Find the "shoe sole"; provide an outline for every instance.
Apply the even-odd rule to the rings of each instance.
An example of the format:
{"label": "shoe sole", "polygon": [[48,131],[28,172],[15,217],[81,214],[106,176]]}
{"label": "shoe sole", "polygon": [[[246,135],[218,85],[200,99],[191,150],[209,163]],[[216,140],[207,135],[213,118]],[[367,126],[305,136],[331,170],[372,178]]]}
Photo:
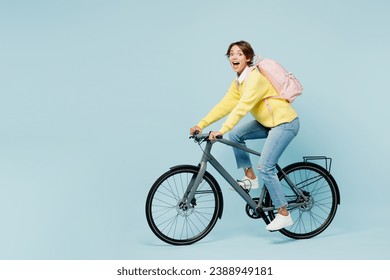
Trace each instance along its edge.
{"label": "shoe sole", "polygon": [[291,223],[291,224],[285,226],[279,229],[273,229],[271,230],[266,228],[266,230],[270,231],[271,232],[279,231],[285,228],[293,225],[295,223]]}

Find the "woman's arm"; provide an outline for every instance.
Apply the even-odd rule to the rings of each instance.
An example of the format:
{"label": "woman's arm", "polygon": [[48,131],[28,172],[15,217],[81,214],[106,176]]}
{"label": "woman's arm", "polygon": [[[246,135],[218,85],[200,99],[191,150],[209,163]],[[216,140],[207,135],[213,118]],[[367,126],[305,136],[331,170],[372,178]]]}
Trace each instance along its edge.
{"label": "woman's arm", "polygon": [[223,134],[229,131],[249,112],[263,99],[269,95],[269,83],[265,82],[265,77],[263,76],[255,69],[249,75],[247,79],[241,87],[243,87],[243,91],[241,97],[239,101],[236,105],[231,111],[230,115],[224,123],[219,131]]}
{"label": "woman's arm", "polygon": [[239,101],[240,97],[239,93],[234,81],[231,85],[224,97],[213,107],[210,111],[197,125],[199,127],[203,129],[204,128],[219,120],[229,114],[236,106]]}

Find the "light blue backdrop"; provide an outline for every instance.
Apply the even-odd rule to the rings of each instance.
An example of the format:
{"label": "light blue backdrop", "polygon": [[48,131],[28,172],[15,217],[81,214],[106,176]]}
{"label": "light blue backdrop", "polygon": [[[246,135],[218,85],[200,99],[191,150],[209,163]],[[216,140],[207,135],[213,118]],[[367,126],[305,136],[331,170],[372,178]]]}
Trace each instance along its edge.
{"label": "light blue backdrop", "polygon": [[[186,0],[144,1],[41,1],[0,1],[0,259],[325,259],[389,259],[390,217],[388,213],[390,148],[388,144],[390,39],[389,2],[384,0],[362,1],[261,0],[225,1]],[[205,240],[190,246],[176,247],[164,244],[151,233],[145,221],[144,204],[147,193],[154,180],[171,166],[183,163],[196,164],[201,154],[196,145],[188,139],[188,131],[224,94],[234,75],[224,55],[227,47],[231,42],[243,39],[249,41],[258,53],[279,60],[298,76],[305,86],[304,94],[294,104],[301,117],[301,131],[284,155],[280,165],[300,160],[303,155],[326,155],[333,158],[332,170],[341,190],[341,205],[334,221],[324,233],[310,240],[294,241],[279,234],[266,232],[264,222],[249,219],[244,212],[244,202],[221,181],[226,205],[223,217]],[[230,148],[216,148],[216,154],[238,179],[243,175],[236,168]],[[210,129],[220,128],[218,123]]]}

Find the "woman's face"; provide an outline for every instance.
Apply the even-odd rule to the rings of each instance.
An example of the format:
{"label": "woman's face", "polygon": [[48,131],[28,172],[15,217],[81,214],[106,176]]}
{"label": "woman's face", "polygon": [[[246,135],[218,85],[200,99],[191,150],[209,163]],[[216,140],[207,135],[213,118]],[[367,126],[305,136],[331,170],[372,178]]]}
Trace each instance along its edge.
{"label": "woman's face", "polygon": [[230,50],[229,56],[229,60],[232,68],[239,76],[247,66],[247,65],[249,61],[244,54],[240,48],[236,45],[234,45]]}

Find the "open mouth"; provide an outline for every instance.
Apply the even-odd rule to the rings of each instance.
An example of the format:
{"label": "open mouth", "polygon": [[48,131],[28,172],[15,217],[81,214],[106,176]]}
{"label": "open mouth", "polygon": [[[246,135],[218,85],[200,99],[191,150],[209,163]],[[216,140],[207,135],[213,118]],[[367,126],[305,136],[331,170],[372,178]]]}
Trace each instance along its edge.
{"label": "open mouth", "polygon": [[231,63],[235,66],[237,66],[241,63],[237,62],[233,62]]}

